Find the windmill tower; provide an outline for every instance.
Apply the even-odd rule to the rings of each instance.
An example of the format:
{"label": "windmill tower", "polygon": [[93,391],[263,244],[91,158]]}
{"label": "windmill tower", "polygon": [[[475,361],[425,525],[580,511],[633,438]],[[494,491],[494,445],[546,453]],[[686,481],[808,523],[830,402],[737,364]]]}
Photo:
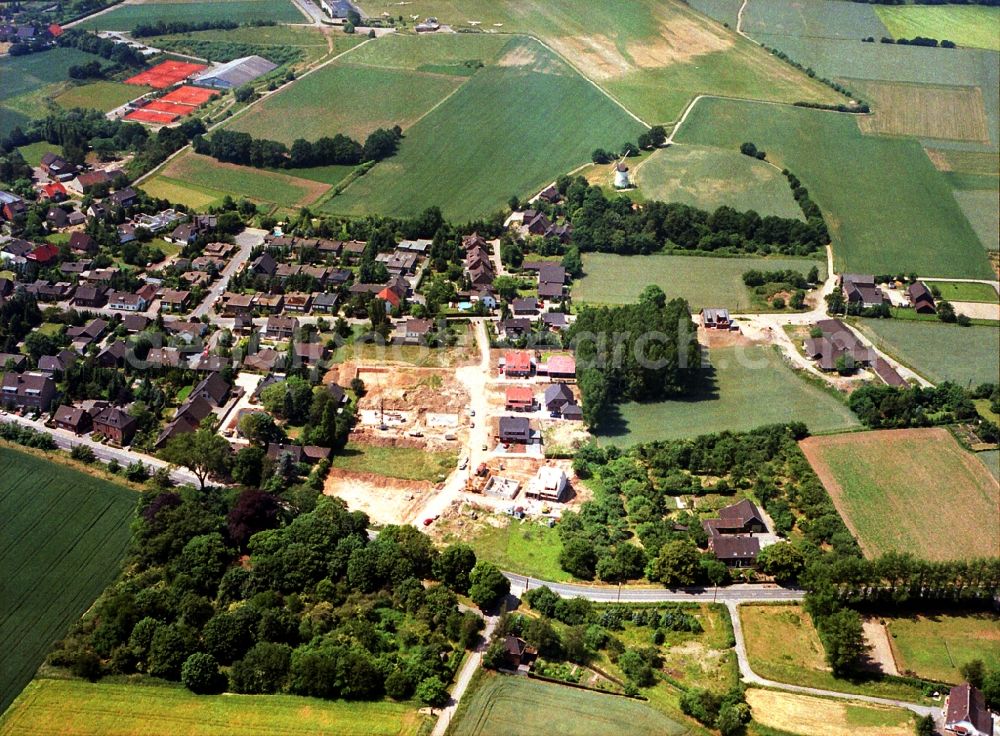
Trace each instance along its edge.
{"label": "windmill tower", "polygon": [[631,188],[632,184],[629,178],[629,168],[625,162],[625,156],[615,165],[614,186],[617,189],[626,189]]}

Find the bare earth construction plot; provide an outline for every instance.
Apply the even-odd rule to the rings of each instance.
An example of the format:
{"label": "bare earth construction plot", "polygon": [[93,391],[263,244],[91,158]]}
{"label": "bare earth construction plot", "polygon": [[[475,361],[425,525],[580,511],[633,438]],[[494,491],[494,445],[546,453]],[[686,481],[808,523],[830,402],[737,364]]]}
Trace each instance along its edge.
{"label": "bare earth construction plot", "polygon": [[992,522],[1000,512],[1000,485],[972,455],[961,448],[944,428],[875,431],[847,435],[809,438],[799,443],[867,557],[874,557],[889,551],[911,552],[930,561],[996,555],[995,537],[990,531]]}

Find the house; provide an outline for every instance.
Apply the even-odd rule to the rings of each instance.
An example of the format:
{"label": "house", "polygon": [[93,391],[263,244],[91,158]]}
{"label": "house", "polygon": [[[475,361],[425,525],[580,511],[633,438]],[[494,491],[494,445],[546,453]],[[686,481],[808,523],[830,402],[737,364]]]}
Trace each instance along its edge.
{"label": "house", "polygon": [[115,192],[108,196],[104,201],[116,207],[123,208],[128,208],[135,204],[138,197],[137,192],[130,186]]}
{"label": "house", "polygon": [[516,316],[524,317],[525,316],[534,316],[538,314],[539,304],[537,300],[533,297],[515,298],[511,303],[512,313]]}
{"label": "house", "polygon": [[271,374],[283,361],[285,354],[270,348],[264,348],[252,354],[247,355],[244,359],[243,366],[244,370],[251,370],[267,374]]}
{"label": "house", "polygon": [[549,386],[545,389],[543,396],[543,405],[546,411],[554,415],[561,415],[566,407],[570,405],[575,405],[575,398],[571,389],[564,383],[557,383]]}
{"label": "house", "polygon": [[185,416],[179,416],[169,422],[159,434],[154,445],[155,449],[160,449],[166,445],[170,440],[182,434],[193,433],[198,428],[198,424],[194,422]]}
{"label": "house", "polygon": [[267,294],[259,293],[256,297],[256,305],[261,311],[268,312],[272,314],[278,314],[283,311],[284,305],[284,294]]}
{"label": "house", "polygon": [[32,250],[35,246],[30,242],[20,239],[15,238],[4,242],[0,255],[4,261],[9,260],[14,260],[26,257]]}
{"label": "house", "polygon": [[543,200],[551,204],[556,204],[562,199],[561,195],[558,189],[554,185],[550,185],[539,193],[538,197]]}
{"label": "house", "polygon": [[326,353],[325,345],[321,343],[301,342],[295,342],[293,347],[295,358],[305,365],[314,365],[323,360]]}
{"label": "house", "polygon": [[397,291],[387,286],[375,294],[376,299],[384,301],[385,307],[387,313],[400,306],[402,300]]}
{"label": "house", "polygon": [[40,163],[40,168],[51,178],[58,181],[65,181],[72,178],[76,175],[77,169],[75,165],[71,164],[58,155],[52,152],[46,152],[42,157]]}
{"label": "house", "polygon": [[109,407],[97,415],[93,420],[94,431],[107,437],[119,445],[124,446],[129,445],[138,428],[137,420],[119,407]]}
{"label": "house", "polygon": [[223,379],[219,373],[214,372],[197,384],[189,395],[189,399],[193,397],[201,397],[217,408],[224,405],[231,389],[231,385]]}
{"label": "house", "polygon": [[74,406],[60,405],[53,416],[53,424],[58,428],[72,432],[77,435],[84,434],[90,431],[92,427],[92,419],[90,414],[83,409]]}
{"label": "house", "polygon": [[337,311],[337,306],[339,299],[339,295],[335,293],[314,293],[312,296],[312,309],[314,312],[333,313]]}
{"label": "house", "polygon": [[731,567],[750,567],[754,565],[760,550],[760,542],[758,537],[751,537],[716,535],[711,535],[707,543],[717,559]]}
{"label": "house", "polygon": [[0,352],[0,369],[20,372],[24,371],[27,366],[27,356],[19,353],[14,353]]}
{"label": "house", "polygon": [[87,308],[99,308],[105,306],[107,299],[106,294],[107,290],[103,287],[97,286],[88,286],[84,285],[77,288],[71,303],[78,307]]}
{"label": "house", "polygon": [[58,203],[68,199],[68,194],[64,186],[58,182],[51,182],[40,187],[40,199]]}
{"label": "house", "polygon": [[237,315],[234,319],[233,331],[238,334],[243,335],[249,335],[253,333],[254,326],[252,317],[248,315]]}
{"label": "house", "polygon": [[27,260],[42,266],[48,265],[57,259],[59,255],[59,248],[51,244],[43,244],[37,246],[29,253],[25,256]]}
{"label": "house", "polygon": [[352,240],[343,244],[342,253],[342,258],[349,262],[359,259],[364,252],[366,248],[367,243],[363,241]]}
{"label": "house", "polygon": [[199,321],[190,321],[175,319],[164,323],[164,329],[170,334],[179,336],[185,339],[189,343],[202,336],[207,332],[207,325]]}
{"label": "house", "polygon": [[564,299],[566,295],[566,290],[564,285],[556,283],[540,283],[537,290],[539,300],[556,301],[560,301]]}
{"label": "house", "polygon": [[811,358],[818,361],[820,370],[833,371],[838,369],[838,361],[844,358],[856,365],[871,365],[877,356],[873,349],[863,344],[847,326],[837,319],[818,320],[816,327],[822,332],[822,337],[806,339],[804,343],[805,352]]}
{"label": "house", "polygon": [[533,360],[531,355],[528,351],[512,350],[504,352],[501,369],[507,377],[527,377],[531,375],[533,371]]}
{"label": "house", "polygon": [[529,420],[524,417],[514,417],[504,416],[499,419],[498,435],[500,442],[507,444],[530,444],[532,440],[532,433]]}
{"label": "house", "polygon": [[547,501],[556,502],[560,501],[567,487],[568,482],[564,471],[557,467],[547,465],[540,468],[536,474],[527,485],[525,493],[526,497]]}
{"label": "house", "polygon": [[53,302],[65,300],[72,294],[73,288],[71,284],[67,282],[58,282],[53,284],[45,280],[39,279],[26,287],[27,292],[34,295],[39,302]]}
{"label": "house", "polygon": [[247,315],[251,313],[253,309],[255,301],[254,295],[245,295],[228,293],[223,296],[223,303],[222,314],[225,316],[232,316]]}
{"label": "house", "polygon": [[528,669],[537,657],[537,651],[535,648],[528,646],[524,640],[514,635],[507,635],[504,641],[504,660],[506,665],[513,670],[519,670],[522,666]]}
{"label": "house", "polygon": [[275,274],[278,265],[272,256],[267,253],[263,253],[251,262],[249,266],[251,272],[256,275],[270,277]]}
{"label": "house", "polygon": [[194,370],[199,372],[216,373],[224,370],[228,363],[228,358],[216,355],[206,355],[203,353],[197,357],[192,366]]}
{"label": "house", "polygon": [[936,312],[935,302],[932,294],[925,284],[919,281],[913,283],[908,287],[907,292],[910,304],[917,313],[932,314]]}
{"label": "house", "polygon": [[874,275],[854,274],[843,274],[841,281],[843,294],[848,303],[858,305],[864,308],[881,306],[886,300],[885,296],[875,283]]}
{"label": "house", "polygon": [[305,313],[310,311],[312,303],[312,297],[310,293],[297,292],[293,292],[284,295],[284,311],[289,312],[294,312]]}
{"label": "house", "polygon": [[298,319],[291,317],[284,317],[272,316],[267,319],[264,332],[265,337],[274,340],[284,340],[291,339],[297,331],[299,327]]}
{"label": "house", "polygon": [[123,341],[119,340],[113,342],[102,349],[97,356],[97,363],[103,367],[108,368],[119,367],[123,365],[128,351],[127,344]]}
{"label": "house", "polygon": [[992,736],[994,731],[992,715],[986,706],[983,694],[979,689],[966,682],[951,688],[947,700],[945,719],[945,730],[963,736]]}
{"label": "house", "polygon": [[132,312],[140,312],[145,310],[148,305],[147,301],[139,294],[123,292],[113,292],[108,299],[108,309]]}
{"label": "house", "polygon": [[0,404],[6,406],[44,411],[48,411],[56,395],[56,385],[52,377],[40,372],[26,372],[22,374],[11,372],[5,372],[0,390]]}
{"label": "house", "polygon": [[174,347],[165,347],[163,348],[151,348],[148,353],[146,359],[147,364],[156,366],[176,368],[182,366],[182,355],[178,349]]}
{"label": "house", "polygon": [[20,196],[5,191],[0,191],[0,212],[6,220],[13,221],[27,212],[27,206]]}
{"label": "house", "polygon": [[130,223],[124,223],[117,226],[119,241],[122,244],[133,242],[137,239],[136,226]]}
{"label": "house", "polygon": [[60,264],[59,269],[63,275],[82,275],[83,272],[88,270],[92,262],[89,258],[77,261],[65,261]]}
{"label": "house", "polygon": [[97,252],[98,248],[98,244],[94,238],[86,233],[80,231],[71,233],[69,244],[71,251],[93,254]]}
{"label": "house", "polygon": [[533,210],[525,210],[523,220],[522,230],[525,234],[539,236],[543,236],[552,228],[552,224],[544,214]]}
{"label": "house", "polygon": [[315,446],[305,446],[292,444],[274,443],[269,443],[267,451],[267,457],[276,460],[283,454],[289,454],[294,463],[305,463],[312,464],[320,460],[328,458],[330,454],[330,448],[326,448]]}
{"label": "house", "polygon": [[527,386],[511,386],[506,388],[505,395],[505,409],[512,411],[531,411],[534,407],[534,397],[532,389]]}
{"label": "house", "polygon": [[574,356],[566,355],[553,355],[548,360],[546,364],[538,366],[538,372],[546,374],[553,380],[571,380],[575,379],[576,368]]}
{"label": "house", "polygon": [[404,334],[404,341],[409,344],[419,344],[425,342],[427,336],[434,331],[434,321],[426,319],[409,318],[406,323]]}
{"label": "house", "polygon": [[479,288],[471,292],[469,299],[471,303],[480,303],[486,310],[491,310],[495,309],[497,305],[496,294],[488,284]]}
{"label": "house", "polygon": [[219,258],[211,256],[203,255],[192,260],[191,265],[194,270],[212,274],[221,271],[225,265],[225,261]]}
{"label": "house", "polygon": [[549,330],[556,332],[563,330],[568,326],[568,322],[566,314],[561,312],[549,312],[542,315],[542,322]]}
{"label": "house", "polygon": [[162,294],[160,300],[161,311],[186,311],[190,297],[190,291],[182,290],[165,289]]}
{"label": "house", "polygon": [[766,532],[767,528],[761,513],[754,503],[746,498],[736,504],[722,508],[718,513],[718,518],[705,520],[704,525],[710,535],[714,533],[723,534],[749,534]]}
{"label": "house", "polygon": [[99,339],[110,323],[97,317],[85,325],[77,327],[71,327],[67,329],[67,336],[75,342],[79,341],[86,345]]}
{"label": "house", "polygon": [[702,324],[706,329],[722,329],[729,330],[732,325],[732,321],[728,309],[720,308],[703,308],[700,313]]}
{"label": "house", "polygon": [[[77,355],[71,351],[67,350],[63,350],[55,355],[47,355],[39,357],[38,368],[40,372],[49,374],[62,373],[76,361]],[[0,366],[5,363],[0,354]]]}
{"label": "house", "polygon": [[145,316],[134,314],[124,315],[122,319],[122,324],[129,334],[135,334],[141,332],[147,328],[150,320]]}
{"label": "house", "polygon": [[69,184],[71,188],[83,194],[88,194],[98,187],[105,186],[111,186],[112,178],[105,170],[94,171],[81,173]]}
{"label": "house", "polygon": [[192,222],[187,222],[179,225],[168,234],[163,236],[164,240],[171,243],[187,245],[193,244],[197,238],[199,231],[198,223]]}
{"label": "house", "polygon": [[566,270],[562,265],[552,262],[542,262],[538,270],[538,284],[555,284],[560,287],[564,286],[566,279]]}
{"label": "house", "polygon": [[67,212],[60,207],[53,206],[47,211],[46,218],[46,222],[49,227],[58,230],[69,226],[69,218]]}

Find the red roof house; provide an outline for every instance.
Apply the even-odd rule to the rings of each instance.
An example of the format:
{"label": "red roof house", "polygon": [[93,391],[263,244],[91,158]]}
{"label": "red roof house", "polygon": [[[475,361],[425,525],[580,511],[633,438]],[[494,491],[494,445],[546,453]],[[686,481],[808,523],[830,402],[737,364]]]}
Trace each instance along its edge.
{"label": "red roof house", "polygon": [[532,364],[530,352],[525,351],[506,351],[503,360],[503,367],[504,373],[508,376],[530,376],[532,371]]}
{"label": "red roof house", "polygon": [[399,295],[394,291],[388,287],[384,288],[376,294],[376,298],[383,300],[393,308],[398,307],[401,302]]}
{"label": "red roof house", "polygon": [[530,411],[534,405],[534,397],[531,388],[527,386],[511,386],[506,389],[505,396],[506,409],[516,411]]}
{"label": "red roof house", "polygon": [[45,265],[53,261],[59,255],[59,249],[55,245],[47,244],[42,244],[33,249],[26,257],[28,260],[33,261],[41,265]]}

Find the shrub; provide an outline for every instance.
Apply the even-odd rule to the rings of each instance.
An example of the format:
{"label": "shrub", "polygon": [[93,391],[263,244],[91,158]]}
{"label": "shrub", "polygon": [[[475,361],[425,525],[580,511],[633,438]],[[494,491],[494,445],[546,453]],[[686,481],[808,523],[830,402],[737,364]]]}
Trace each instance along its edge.
{"label": "shrub", "polygon": [[225,678],[220,672],[218,662],[209,654],[199,652],[191,655],[185,660],[181,670],[181,679],[184,685],[192,692],[198,694],[214,694],[222,692],[225,687]]}

